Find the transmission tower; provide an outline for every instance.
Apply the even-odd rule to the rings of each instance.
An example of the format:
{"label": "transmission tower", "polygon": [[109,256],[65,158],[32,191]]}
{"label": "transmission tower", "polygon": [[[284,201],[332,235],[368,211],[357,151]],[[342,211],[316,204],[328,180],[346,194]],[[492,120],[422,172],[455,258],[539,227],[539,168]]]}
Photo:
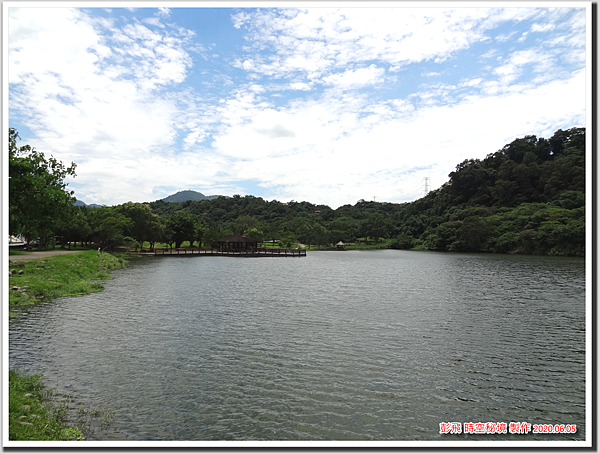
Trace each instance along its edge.
{"label": "transmission tower", "polygon": [[427,195],[430,190],[430,179],[429,177],[425,177],[423,178],[422,187],[422,195],[425,196]]}

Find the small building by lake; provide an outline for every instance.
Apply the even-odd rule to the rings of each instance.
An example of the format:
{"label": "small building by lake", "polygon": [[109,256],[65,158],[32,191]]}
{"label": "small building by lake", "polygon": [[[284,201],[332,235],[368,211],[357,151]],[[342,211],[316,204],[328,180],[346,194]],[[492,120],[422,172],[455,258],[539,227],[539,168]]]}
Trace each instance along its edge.
{"label": "small building by lake", "polygon": [[258,247],[258,240],[240,235],[235,235],[217,239],[216,241],[219,251],[256,251]]}

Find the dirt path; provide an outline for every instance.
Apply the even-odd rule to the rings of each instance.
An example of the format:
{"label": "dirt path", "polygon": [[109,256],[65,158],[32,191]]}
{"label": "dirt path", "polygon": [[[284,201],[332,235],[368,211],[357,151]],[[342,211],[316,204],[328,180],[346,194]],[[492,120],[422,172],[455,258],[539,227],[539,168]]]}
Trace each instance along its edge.
{"label": "dirt path", "polygon": [[35,251],[27,253],[28,254],[9,255],[9,260],[14,261],[19,261],[32,259],[43,258],[49,257],[57,255],[63,255],[72,253],[85,252],[81,250],[55,250],[53,251]]}

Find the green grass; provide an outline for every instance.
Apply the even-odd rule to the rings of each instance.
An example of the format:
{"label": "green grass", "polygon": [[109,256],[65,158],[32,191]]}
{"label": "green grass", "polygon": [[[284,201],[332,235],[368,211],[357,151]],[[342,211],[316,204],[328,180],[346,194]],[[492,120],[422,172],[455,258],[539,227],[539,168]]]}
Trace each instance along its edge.
{"label": "green grass", "polygon": [[89,244],[82,246],[80,244],[76,245],[72,244],[70,248],[67,246],[63,248],[61,246],[57,246],[51,247],[47,249],[43,249],[35,248],[30,251],[27,251],[22,249],[9,249],[9,256],[18,255],[26,255],[31,253],[29,252],[36,252],[50,250],[65,250],[78,251],[93,250],[97,250],[98,245],[94,244]]}
{"label": "green grass", "polygon": [[[100,254],[95,249],[76,253],[45,258],[25,260],[21,261],[17,258],[10,260],[9,265],[9,270],[23,271],[23,274],[9,274],[9,308],[31,304],[40,301],[65,296],[75,296],[99,291],[103,289],[103,285],[97,281],[110,278],[109,270],[121,267],[127,262],[122,258],[105,252]],[[18,286],[18,291],[12,288]]]}
{"label": "green grass", "polygon": [[10,256],[17,255],[25,255],[29,254],[29,252],[24,250],[19,250],[9,249],[9,254]]}
{"label": "green grass", "polygon": [[[180,248],[191,248],[198,249],[198,243],[194,241],[194,245],[193,247],[191,246],[189,241],[185,241],[181,244]],[[160,249],[169,249],[170,245],[166,243],[155,243],[155,248]],[[146,242],[143,243],[143,248],[147,250],[148,249],[150,249],[150,243],[146,241]],[[202,246],[202,248],[207,248],[204,246]]]}
{"label": "green grass", "polygon": [[369,250],[384,249],[388,247],[392,243],[393,239],[384,239],[383,241],[375,244],[367,244],[347,243],[345,249],[348,250]]}
{"label": "green grass", "polygon": [[51,406],[49,401],[52,391],[47,389],[41,380],[41,375],[24,376],[10,369],[9,374],[9,440],[36,441],[55,441],[80,440],[84,439],[83,432],[76,427],[64,427],[64,417],[66,413],[66,407],[62,406],[55,407]]}
{"label": "green grass", "polygon": [[51,250],[78,250],[82,251],[89,250],[97,250],[98,246],[98,244],[89,244],[82,246],[78,243],[77,245],[71,244],[70,249],[67,245],[63,248],[59,245],[60,246],[56,246]]}
{"label": "green grass", "polygon": [[290,247],[281,246],[277,243],[265,242],[263,243],[258,243],[258,247],[272,248],[277,249],[295,249],[299,248],[299,244],[297,243],[292,243]]}
{"label": "green grass", "polygon": [[[387,249],[394,239],[384,239],[384,240],[375,244],[364,244],[350,243],[345,243],[345,250],[370,250]],[[315,245],[306,245],[306,250],[313,250],[317,251],[321,249],[322,250],[326,248],[336,248],[335,243],[330,245],[323,245],[319,247]]]}
{"label": "green grass", "polygon": [[[305,249],[308,250],[316,250],[323,249],[329,247],[333,247],[331,246],[321,245],[320,247],[316,245],[312,244],[311,245],[305,244]],[[296,247],[298,246],[297,244]]]}

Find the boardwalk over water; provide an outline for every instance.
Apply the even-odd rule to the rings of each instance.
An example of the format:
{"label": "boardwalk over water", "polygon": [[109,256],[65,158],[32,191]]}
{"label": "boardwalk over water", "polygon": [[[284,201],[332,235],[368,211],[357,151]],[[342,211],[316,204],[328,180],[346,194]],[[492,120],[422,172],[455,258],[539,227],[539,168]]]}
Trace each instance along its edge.
{"label": "boardwalk over water", "polygon": [[181,255],[198,256],[220,256],[243,257],[306,257],[306,249],[290,249],[268,248],[259,248],[246,250],[242,249],[237,250],[229,249],[222,250],[216,249],[202,249],[180,248],[176,248],[172,249],[154,249],[154,255],[163,256]]}

